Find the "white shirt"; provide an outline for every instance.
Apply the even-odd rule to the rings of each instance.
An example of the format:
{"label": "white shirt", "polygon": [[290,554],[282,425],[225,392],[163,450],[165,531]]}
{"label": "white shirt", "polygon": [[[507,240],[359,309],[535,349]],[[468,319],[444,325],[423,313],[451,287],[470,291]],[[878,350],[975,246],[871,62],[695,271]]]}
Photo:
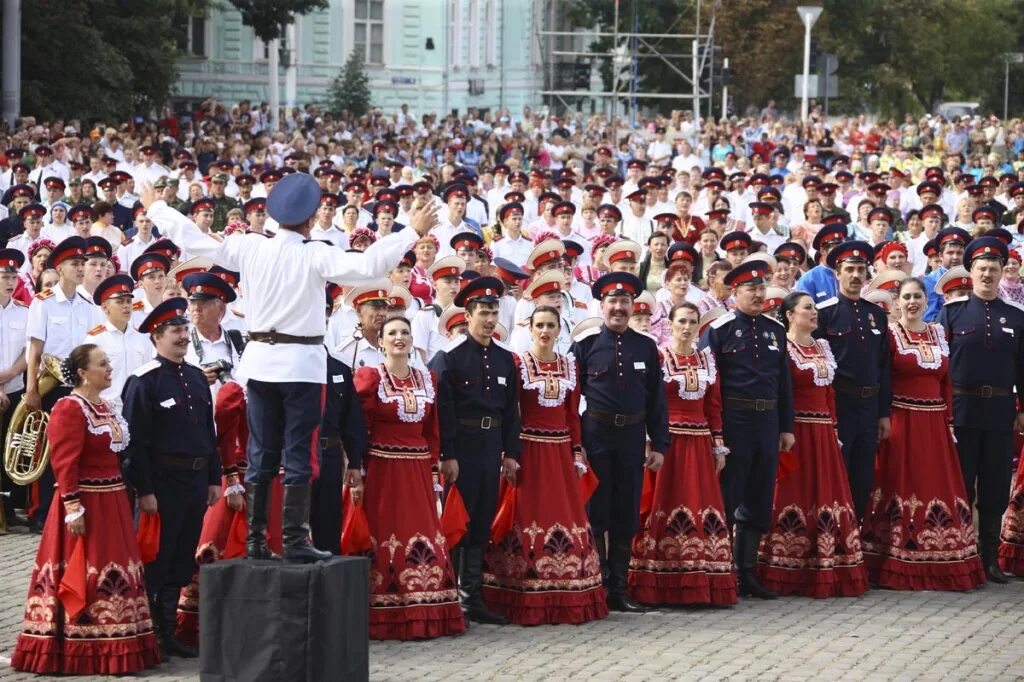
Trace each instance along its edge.
{"label": "white shirt", "polygon": [[[226,331],[221,326],[220,333],[220,338],[215,341],[210,340],[203,336],[194,325],[190,325],[189,343],[188,350],[184,358],[186,362],[198,367],[221,360],[225,360],[235,367],[239,364],[239,358],[227,335]],[[215,404],[217,393],[223,382],[219,380],[210,386],[211,393]]]}
{"label": "white shirt", "polygon": [[40,233],[40,237],[52,240],[56,245],[65,239],[77,235],[77,231],[71,223],[66,223],[60,226],[53,224],[44,225]]}
{"label": "white shirt", "polygon": [[101,392],[101,397],[120,411],[122,406],[121,393],[128,376],[138,368],[153,358],[155,354],[155,349],[148,335],[140,333],[129,324],[123,333],[107,320],[89,330],[83,339],[83,343],[92,343],[102,348],[109,358],[112,370],[111,386]]}
{"label": "white shirt", "polygon": [[28,310],[27,337],[43,341],[43,353],[62,359],[67,358],[72,350],[85,338],[87,331],[104,321],[100,308],[80,295],[77,290],[69,300],[61,288],[57,286],[37,294]]}
{"label": "white shirt", "polygon": [[429,363],[435,354],[449,343],[449,339],[438,331],[439,316],[435,312],[433,306],[426,306],[413,317],[411,324],[415,348],[423,352],[427,363]]}
{"label": "white shirt", "polygon": [[[447,215],[439,216],[439,224],[431,229],[431,233],[438,239],[439,244],[436,258],[439,259],[456,253],[451,246],[451,239],[456,235],[463,232],[475,232],[466,222],[460,221],[457,225],[453,225]],[[399,234],[408,231],[403,229]]]}
{"label": "white shirt", "polygon": [[310,231],[310,239],[325,240],[330,242],[343,250],[349,249],[349,238],[347,233],[332,225],[327,229],[322,228],[318,223]]}
{"label": "white shirt", "polygon": [[[329,281],[350,286],[385,277],[417,240],[418,234],[412,229],[402,230],[379,240],[362,253],[352,253],[318,242],[305,243],[302,234],[282,228],[272,238],[251,234],[219,242],[200,231],[192,221],[161,201],[156,201],[147,213],[164,235],[194,255],[207,257],[227,269],[240,272],[246,293],[246,314],[250,332],[276,332],[303,337],[325,336],[327,323],[323,312],[325,284]],[[267,382],[304,382],[324,384],[326,375],[326,351],[323,345],[273,344],[251,341],[236,372],[237,377]]]}
{"label": "white shirt", "polygon": [[156,241],[156,237],[151,234],[148,242],[143,242],[137,233],[128,242],[117,247],[116,252],[122,270],[128,273],[134,260],[140,256],[144,251]]}
{"label": "white shirt", "polygon": [[26,231],[8,240],[6,248],[17,249],[25,255],[26,261],[30,260],[28,253],[28,250],[31,244],[39,239],[43,236],[42,232],[35,238],[29,236]]}
{"label": "white shirt", "polygon": [[[26,331],[29,313],[29,308],[12,297],[6,306],[0,306],[0,369],[6,369],[12,366],[21,354],[25,351],[26,343]],[[24,389],[24,374],[20,373],[12,378],[9,382],[1,387],[5,393],[9,394]]]}
{"label": "white shirt", "polygon": [[642,246],[646,245],[647,239],[654,229],[646,213],[642,216],[636,217],[630,209],[623,212],[623,218],[621,224],[621,234],[628,239],[633,241]]}
{"label": "white shirt", "polygon": [[107,240],[110,244],[112,249],[116,250],[121,244],[123,238],[123,234],[120,229],[113,225],[102,225],[95,223],[90,230],[91,236],[98,236]]}
{"label": "white shirt", "polygon": [[527,239],[521,235],[516,239],[506,236],[499,240],[491,243],[492,251],[495,258],[504,258],[519,266],[524,265],[535,246],[531,240]]}

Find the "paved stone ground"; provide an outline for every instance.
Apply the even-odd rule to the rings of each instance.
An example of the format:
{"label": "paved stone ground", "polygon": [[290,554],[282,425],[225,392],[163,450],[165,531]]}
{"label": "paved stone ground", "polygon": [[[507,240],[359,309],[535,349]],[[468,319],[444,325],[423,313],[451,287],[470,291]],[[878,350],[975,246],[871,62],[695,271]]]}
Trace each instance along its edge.
{"label": "paved stone ground", "polygon": [[[559,680],[563,679],[616,680],[748,680],[1024,680],[1024,579],[1007,586],[987,586],[969,594],[873,591],[858,599],[812,600],[792,597],[774,602],[744,602],[731,609],[677,609],[638,615],[614,614],[604,621],[583,626],[546,626],[533,628],[476,626],[462,637],[424,642],[370,644],[372,680]],[[37,535],[0,535],[0,657],[9,657],[19,628]],[[199,679],[197,663],[177,659],[141,677],[167,682]],[[43,678],[13,672],[6,658],[0,661],[0,680],[38,680]]]}

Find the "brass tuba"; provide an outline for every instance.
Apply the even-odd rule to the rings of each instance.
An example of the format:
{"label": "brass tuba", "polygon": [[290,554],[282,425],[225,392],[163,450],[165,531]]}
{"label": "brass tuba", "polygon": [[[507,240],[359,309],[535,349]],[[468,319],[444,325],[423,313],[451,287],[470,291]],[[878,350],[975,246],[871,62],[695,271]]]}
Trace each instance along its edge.
{"label": "brass tuba", "polygon": [[[13,413],[6,438],[3,463],[5,471],[12,482],[18,485],[28,485],[40,478],[48,465],[50,456],[49,445],[46,439],[46,427],[50,416],[43,411],[30,411],[26,405],[24,396]],[[43,355],[42,360],[38,388],[39,396],[43,397],[63,382],[59,359],[50,355]]]}

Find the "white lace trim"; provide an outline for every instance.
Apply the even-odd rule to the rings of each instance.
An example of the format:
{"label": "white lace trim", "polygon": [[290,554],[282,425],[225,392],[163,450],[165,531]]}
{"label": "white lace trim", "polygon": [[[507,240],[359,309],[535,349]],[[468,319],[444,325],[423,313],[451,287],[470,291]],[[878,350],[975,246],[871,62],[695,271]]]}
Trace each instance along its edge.
{"label": "white lace trim", "polygon": [[[378,398],[382,403],[395,405],[397,415],[401,421],[409,423],[420,422],[424,418],[427,404],[432,404],[435,399],[435,390],[429,375],[414,368],[410,368],[416,381],[414,387],[400,388],[396,387],[394,392],[388,391],[392,383],[390,375],[384,365],[380,365],[376,368],[380,376],[378,388]],[[409,390],[416,401],[416,410],[411,412],[404,408],[407,392]]]}
{"label": "white lace trim", "polygon": [[697,385],[696,390],[688,391],[686,387],[686,375],[682,370],[673,374],[672,370],[675,363],[675,355],[667,348],[662,350],[663,361],[662,366],[664,383],[674,382],[678,383],[678,395],[684,400],[699,400],[704,398],[708,386],[713,385],[717,379],[717,367],[713,353],[708,349],[699,350],[696,354],[698,362],[696,367]]}
{"label": "white lace trim", "polygon": [[[118,453],[124,451],[130,441],[130,433],[126,421],[108,402],[102,401],[108,412],[100,413],[85,400],[75,394],[68,396],[78,404],[86,419],[86,427],[90,434],[97,436],[108,436],[110,440],[110,447],[113,452]],[[120,439],[116,439],[114,430],[110,423],[111,418],[115,419],[121,431]]]}
{"label": "white lace trim", "polygon": [[[533,371],[538,362],[528,350],[519,354],[522,389],[536,391],[538,404],[544,407],[558,407],[563,405],[567,393],[575,389],[577,384],[576,375],[576,361],[573,354],[557,355],[560,367],[564,362],[564,370],[558,375],[547,372]],[[547,383],[543,377],[552,376],[558,383],[557,397],[546,397],[545,390]]]}
{"label": "white lace trim", "polygon": [[901,355],[913,355],[917,365],[924,369],[935,370],[941,367],[943,358],[949,356],[949,349],[944,330],[942,326],[930,322],[927,327],[928,334],[927,343],[939,352],[931,352],[931,360],[926,359],[921,351],[920,343],[911,343],[909,337],[910,332],[901,323],[890,323],[889,327],[895,341],[897,352]]}
{"label": "white lace trim", "polygon": [[822,369],[813,357],[804,356],[799,350],[800,346],[791,340],[787,344],[787,351],[793,363],[799,370],[813,372],[813,381],[816,386],[830,386],[834,381],[837,364],[827,341],[823,339],[816,339],[815,344],[820,358],[824,359],[824,375],[818,370]]}

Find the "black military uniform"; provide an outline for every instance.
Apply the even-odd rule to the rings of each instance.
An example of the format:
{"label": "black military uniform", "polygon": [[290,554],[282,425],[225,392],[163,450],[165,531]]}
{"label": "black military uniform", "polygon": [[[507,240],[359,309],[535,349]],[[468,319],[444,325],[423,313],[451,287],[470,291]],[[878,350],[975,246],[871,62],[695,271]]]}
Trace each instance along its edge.
{"label": "black military uniform", "polygon": [[[628,329],[620,334],[603,325],[577,338],[570,351],[576,358],[587,407],[582,419],[582,437],[587,457],[600,483],[589,501],[589,515],[606,581],[609,609],[620,611],[643,611],[625,596],[632,539],[639,527],[639,511],[646,440],[650,439],[652,451],[664,453],[670,445],[667,410],[657,346],[651,337]],[[630,273],[609,273],[593,283],[592,292],[597,300],[610,295],[627,295],[633,298],[643,290],[640,280]]]}
{"label": "black military uniform", "polygon": [[[1024,308],[996,297],[988,301],[973,294],[965,299],[948,302],[940,312],[938,322],[945,329],[950,351],[950,374],[953,387],[953,423],[964,481],[970,501],[976,501],[979,515],[979,550],[989,580],[1001,583],[1008,581],[999,568],[997,558],[1001,518],[1007,506],[1012,473],[1014,418],[1019,411],[1015,398],[1024,395]],[[1005,264],[1008,254],[1005,244],[992,236],[972,240],[965,252],[965,266],[969,268],[973,259],[994,258]]]}
{"label": "black military uniform", "polygon": [[[464,501],[470,520],[468,531],[453,552],[453,563],[458,567],[463,605],[467,617],[478,622],[504,624],[506,619],[487,610],[482,601],[483,552],[496,511],[502,457],[517,459],[521,450],[518,393],[519,376],[511,352],[493,342],[484,345],[468,334],[459,337],[434,356],[429,367],[437,376],[437,401],[441,442],[440,460],[457,459],[459,470],[456,485]],[[467,283],[455,298],[455,305],[463,307],[473,301],[496,305],[504,289],[501,281],[491,277],[480,277]]]}
{"label": "black military uniform", "polygon": [[[145,565],[146,586],[162,651],[168,655],[195,656],[195,649],[181,645],[175,638],[176,610],[180,589],[189,583],[196,569],[195,554],[207,506],[208,486],[220,485],[221,463],[217,452],[211,395],[206,377],[200,369],[187,363],[178,363],[159,355],[129,376],[122,393],[124,415],[131,437],[127,453],[129,476],[139,496],[156,495],[160,519],[160,543],[157,559]],[[150,333],[164,325],[186,325],[188,320],[184,316],[187,304],[183,298],[171,298],[155,307],[139,327],[140,332]]]}
{"label": "black military uniform", "polygon": [[344,467],[346,458],[348,469],[360,469],[367,449],[367,430],[361,404],[356,394],[351,370],[341,361],[327,354],[327,380],[325,404],[319,437],[319,477],[312,483],[310,524],[313,543],[318,549],[340,556],[341,508]]}
{"label": "black military uniform", "polygon": [[[827,340],[836,359],[837,367],[834,383],[839,438],[849,478],[853,500],[858,518],[863,518],[872,489],[879,420],[890,416],[892,402],[888,321],[885,311],[880,306],[863,299],[852,299],[840,294],[818,304],[818,327],[814,337]],[[842,261],[857,261],[868,263],[874,251],[866,242],[852,241],[842,244],[831,251],[827,257],[829,266],[837,271]]]}
{"label": "black military uniform", "polygon": [[[756,559],[761,537],[771,526],[780,439],[780,434],[793,432],[792,381],[788,365],[787,342],[784,327],[775,319],[766,315],[749,315],[737,310],[716,319],[701,339],[701,346],[714,352],[721,379],[724,442],[730,451],[721,477],[725,507],[730,527],[734,525],[734,559],[738,569],[741,595],[770,599],[777,598],[777,594],[762,587],[755,577]],[[725,283],[730,286],[763,285],[767,272],[763,261],[749,261],[736,267],[726,275]]]}

